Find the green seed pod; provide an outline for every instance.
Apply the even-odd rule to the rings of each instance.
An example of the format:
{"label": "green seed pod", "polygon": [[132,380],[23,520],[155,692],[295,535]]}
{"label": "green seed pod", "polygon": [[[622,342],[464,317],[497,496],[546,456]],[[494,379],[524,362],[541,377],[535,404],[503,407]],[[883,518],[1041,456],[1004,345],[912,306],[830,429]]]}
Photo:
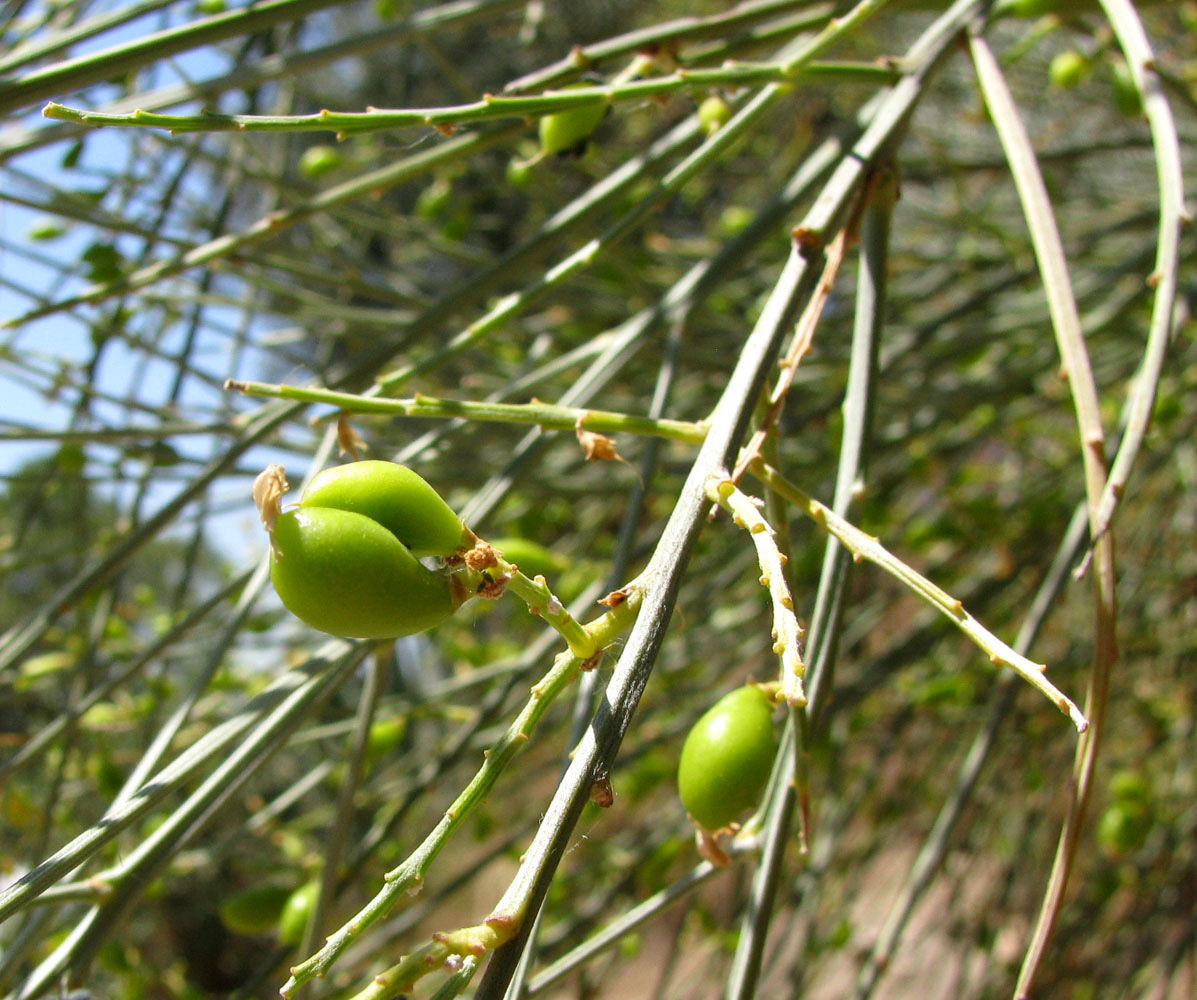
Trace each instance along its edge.
{"label": "green seed pod", "polygon": [[1007,13],[1015,17],[1024,18],[1033,18],[1056,12],[1057,7],[1060,6],[1060,0],[1008,0],[999,8],[1003,13]]}
{"label": "green seed pod", "polygon": [[1049,77],[1055,86],[1062,89],[1071,89],[1083,82],[1090,70],[1091,64],[1089,59],[1081,52],[1074,50],[1068,50],[1059,53],[1052,59],[1049,69]]}
{"label": "green seed pod", "polygon": [[301,620],[322,632],[345,637],[377,639],[393,638],[425,631],[445,621],[457,607],[449,578],[425,568],[387,527],[360,513],[329,507],[304,506],[278,515],[272,534],[271,576],[276,589],[285,606]]}
{"label": "green seed pod", "polygon": [[1145,844],[1153,826],[1154,818],[1149,808],[1133,802],[1116,801],[1103,812],[1097,824],[1097,839],[1107,854],[1114,857],[1119,857],[1136,852]]}
{"label": "green seed pod", "polygon": [[543,116],[539,122],[538,131],[542,156],[567,152],[582,148],[603,119],[607,108],[606,103],[598,102]]}
{"label": "green seed pod", "polygon": [[246,889],[227,898],[219,907],[219,917],[226,928],[235,933],[250,936],[270,934],[275,931],[286,903],[292,893],[286,887],[270,885],[260,885]]}
{"label": "green seed pod", "polygon": [[718,95],[711,95],[702,101],[697,111],[698,121],[704,134],[710,135],[717,131],[731,118],[732,110],[726,101]]}
{"label": "green seed pod", "polygon": [[688,735],[683,747],[678,770],[678,786],[681,800],[694,820],[708,831],[720,830],[757,803],[768,779],[775,750],[771,700],[759,687],[747,685],[726,695],[698,720]]}
{"label": "green seed pod", "polygon": [[1113,774],[1109,784],[1109,793],[1114,800],[1134,803],[1140,805],[1147,806],[1152,802],[1153,794],[1150,783],[1144,774],[1138,771],[1126,769]]}
{"label": "green seed pod", "polygon": [[65,234],[66,228],[54,217],[43,216],[37,219],[29,228],[27,235],[30,240],[41,241],[48,241],[57,239]]}
{"label": "green seed pod", "polygon": [[281,943],[289,945],[298,945],[303,939],[320,887],[319,882],[312,881],[297,889],[289,896],[282,910],[278,925],[278,936]]}
{"label": "green seed pod", "polygon": [[340,150],[333,146],[325,144],[319,144],[310,147],[303,153],[299,161],[299,170],[302,175],[310,179],[318,178],[341,168],[344,164],[344,157]]}
{"label": "green seed pod", "polygon": [[371,460],[354,462],[324,470],[312,480],[298,502],[304,508],[334,508],[364,515],[388,530],[416,556],[446,556],[468,543],[462,522],[430,485],[411,469],[396,463]]}

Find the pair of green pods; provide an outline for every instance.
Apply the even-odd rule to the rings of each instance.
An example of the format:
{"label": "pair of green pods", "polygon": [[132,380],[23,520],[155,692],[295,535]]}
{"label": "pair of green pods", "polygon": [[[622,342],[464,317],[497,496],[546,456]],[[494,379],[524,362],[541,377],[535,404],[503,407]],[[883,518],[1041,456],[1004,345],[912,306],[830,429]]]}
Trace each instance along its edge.
{"label": "pair of green pods", "polygon": [[382,461],[359,461],[322,471],[307,487],[295,508],[279,513],[272,526],[271,580],[285,606],[305,623],[325,633],[351,638],[386,639],[423,632],[445,621],[460,604],[447,575],[425,567],[418,559],[429,556],[446,556],[469,544],[470,535],[458,517],[429,484],[406,466]]}

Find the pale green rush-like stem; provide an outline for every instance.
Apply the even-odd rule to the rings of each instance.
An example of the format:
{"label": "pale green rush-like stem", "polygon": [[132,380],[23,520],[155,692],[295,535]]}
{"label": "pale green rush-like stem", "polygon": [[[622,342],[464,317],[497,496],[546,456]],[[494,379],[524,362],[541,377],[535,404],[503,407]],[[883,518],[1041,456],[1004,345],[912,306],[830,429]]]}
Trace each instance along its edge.
{"label": "pale green rush-like stem", "polygon": [[467,987],[477,968],[481,956],[499,944],[499,934],[484,925],[476,928],[467,928],[450,935],[443,935],[421,946],[394,965],[375,976],[367,986],[352,996],[349,1000],[402,1000],[425,975],[449,969],[452,973],[430,1000],[448,1000],[459,995]]}
{"label": "pale green rush-like stem", "polygon": [[326,110],[304,115],[168,114],[139,110],[123,113],[89,111],[51,102],[42,111],[46,118],[96,127],[161,128],[173,134],[224,131],[249,132],[289,132],[332,131],[340,138],[367,132],[404,128],[452,128],[481,121],[536,118],[591,105],[636,102],[692,91],[702,92],[714,87],[728,88],[811,82],[858,82],[866,84],[892,84],[901,74],[892,66],[874,63],[824,62],[800,64],[737,63],[714,69],[687,69],[665,76],[524,96],[485,95],[478,101],[451,107],[395,109],[370,108],[360,112],[337,112]]}
{"label": "pale green rush-like stem", "polygon": [[1077,745],[1068,807],[1038,918],[1016,984],[1015,997],[1027,997],[1061,909],[1084,822],[1096,763],[1104,733],[1111,670],[1117,658],[1116,631],[1115,564],[1112,536],[1094,532],[1099,505],[1106,487],[1105,444],[1099,399],[1061,239],[1045,183],[1040,172],[1029,135],[995,57],[985,40],[973,31],[968,40],[980,88],[1007,157],[1031,239],[1047,299],[1053,329],[1075,409],[1094,546],[1094,656],[1087,689],[1085,710],[1094,725]]}
{"label": "pale green rush-like stem", "polygon": [[1156,60],[1134,5],[1126,0],[1100,0],[1143,100],[1143,110],[1150,128],[1155,157],[1160,200],[1159,227],[1154,268],[1148,280],[1155,289],[1147,344],[1141,365],[1132,382],[1128,420],[1122,440],[1111,463],[1106,484],[1093,523],[1093,538],[1099,538],[1108,530],[1138,454],[1145,438],[1174,325],[1173,315],[1178,291],[1181,227],[1193,220],[1185,205],[1180,143],[1170,105],[1158,80]]}
{"label": "pale green rush-like stem", "polygon": [[[878,104],[877,115],[829,180],[795,235],[791,254],[742,350],[712,417],[711,426],[646,570],[652,586],[607,688],[607,697],[591,728],[579,746],[512,883],[495,908],[494,916],[521,921],[542,899],[584,805],[596,768],[613,761],[651,672],[673,610],[673,604],[699,528],[709,507],[704,488],[711,473],[727,466],[742,443],[751,409],[798,305],[812,291],[818,276],[809,264],[834,233],[869,164],[905,123],[920,71],[900,84]],[[524,928],[494,956],[476,993],[481,1000],[497,1000],[504,995],[518,959]],[[862,3],[809,44],[805,51],[811,54],[838,37],[837,30],[853,31],[882,4]],[[913,51],[922,70],[944,53],[951,36],[935,34]]]}
{"label": "pale green rush-like stem", "polygon": [[[103,902],[87,911],[68,935],[27,978],[12,997],[16,1000],[40,996],[70,968],[85,967],[102,945],[109,928],[127,912],[155,873],[167,863],[178,845],[186,843],[283,743],[313,702],[329,693],[350,675],[369,647],[347,647],[338,641],[327,648],[341,652],[339,661],[327,664],[312,661],[306,670],[311,674],[299,684],[293,682],[304,675],[303,671],[286,675],[291,691],[243,735],[244,739],[167,819],[113,868],[94,876],[112,887]],[[172,786],[167,776],[184,765],[216,730],[161,771],[145,786],[146,802],[151,803]],[[82,836],[55,856],[63,859],[82,840]],[[129,815],[136,806],[134,801],[123,811]],[[118,805],[109,811],[116,817],[120,810]],[[103,820],[92,831],[103,829]]]}
{"label": "pale green rush-like stem", "polygon": [[581,661],[585,670],[602,652],[603,648],[591,630],[579,623],[550,588],[542,575],[530,578],[504,559],[498,558],[497,574],[508,579],[507,588],[528,605],[529,610],[540,617],[561,634],[568,644],[572,656]]}
{"label": "pale green rush-like stem", "polygon": [[770,593],[773,612],[773,651],[780,656],[782,692],[787,703],[796,707],[806,706],[807,701],[802,682],[806,668],[801,656],[801,643],[804,633],[794,614],[793,601],[785,578],[783,557],[776,543],[773,530],[761,513],[759,501],[742,492],[725,470],[710,477],[707,486],[707,497],[732,514],[734,523],[748,532],[756,550],[762,574],[759,581]]}
{"label": "pale green rush-like stem", "polygon": [[513,80],[504,87],[504,93],[524,93],[545,88],[576,77],[578,73],[604,60],[641,52],[660,45],[710,37],[721,38],[729,32],[739,33],[764,20],[770,20],[805,5],[803,24],[792,29],[796,32],[802,27],[810,27],[825,22],[832,12],[832,4],[805,4],[800,0],[748,0],[728,10],[706,17],[692,15],[635,29],[627,33],[593,43],[574,46],[564,58]]}
{"label": "pale green rush-like stem", "polygon": [[[530,304],[595,262],[702,171],[716,162],[736,144],[772,107],[792,90],[792,84],[772,83],[761,89],[730,120],[673,168],[639,201],[604,231],[552,266],[543,274],[519,291],[502,297],[493,307],[450,340],[444,350],[460,350],[510,321]],[[829,47],[851,33],[886,4],[889,0],[864,0],[848,14],[831,23],[812,39],[797,46],[785,64],[792,70],[807,64]],[[419,368],[409,365],[379,377],[378,391],[390,391],[413,375]]]}
{"label": "pale green rush-like stem", "polygon": [[100,302],[115,295],[138,290],[166,278],[198,266],[224,259],[250,246],[271,240],[282,230],[296,225],[344,203],[375,194],[432,171],[438,166],[498,145],[523,131],[523,125],[508,125],[492,131],[465,134],[329,188],[301,204],[269,213],[241,232],[221,236],[192,248],[179,255],[155,262],[110,282],[95,284],[75,295],[34,309],[0,323],[0,329],[11,328],[84,304]]}
{"label": "pale green rush-like stem", "polygon": [[106,80],[148,64],[191,49],[296,20],[306,14],[335,5],[337,0],[265,0],[140,37],[97,52],[89,53],[38,69],[19,77],[0,78],[0,116],[39,100]]}
{"label": "pale green rush-like stem", "polygon": [[1045,677],[1046,665],[1031,661],[989,631],[968,612],[961,603],[888,551],[877,538],[856,527],[823,504],[812,498],[775,469],[758,459],[750,465],[749,471],[843,544],[858,561],[863,559],[878,565],[943,614],[985,652],[996,666],[1008,666],[1049,699],[1060,711],[1071,719],[1079,732],[1083,734],[1090,724],[1078,707]]}
{"label": "pale green rush-like stem", "polygon": [[225,382],[225,388],[245,395],[294,400],[334,406],[344,413],[375,413],[390,417],[461,418],[501,424],[532,424],[546,430],[582,430],[599,431],[603,434],[634,434],[649,437],[664,437],[689,444],[701,444],[706,434],[706,422],[663,418],[641,417],[634,414],[572,406],[559,406],[545,402],[494,402],[439,398],[420,394],[408,399],[388,399],[383,396],[343,393],[314,386],[291,386],[231,378]]}
{"label": "pale green rush-like stem", "polygon": [[[359,912],[328,938],[324,946],[311,957],[291,969],[291,976],[280,992],[286,997],[291,997],[299,986],[326,973],[341,953],[371,925],[391,911],[401,897],[418,895],[426,872],[450,838],[468,816],[488,795],[506,766],[527,743],[540,720],[554,700],[579,674],[583,662],[567,652],[561,652],[548,672],[532,689],[530,698],[501,738],[487,753],[483,765],[415,851],[396,868],[386,874],[384,887]],[[633,624],[644,596],[639,585],[634,583],[620,591],[627,595],[606,613],[586,626],[597,644],[606,647]]]}
{"label": "pale green rush-like stem", "polygon": [[605,646],[590,628],[580,624],[552,591],[543,575],[530,578],[481,539],[477,539],[475,547],[463,556],[459,554],[445,560],[454,576],[454,586],[470,600],[476,596],[487,599],[496,599],[509,591],[525,603],[531,613],[541,618],[567,641],[570,654],[578,660],[582,670],[588,670],[597,665]]}
{"label": "pale green rush-like stem", "polygon": [[[221,75],[166,85],[116,98],[97,110],[108,112],[126,112],[138,109],[157,110],[191,101],[211,103],[232,90],[250,90],[275,80],[299,78],[325,66],[355,56],[362,56],[456,24],[467,23],[481,16],[521,4],[525,0],[452,0],[441,5],[414,11],[397,22],[371,26],[369,30],[302,51],[277,52],[259,56],[249,63],[238,63]],[[79,133],[87,127],[64,123],[58,125],[8,128],[0,145],[0,163],[20,154]],[[43,44],[25,47],[0,63],[0,74],[15,60],[25,63],[36,55],[51,53],[73,42],[72,34],[84,37],[94,34],[103,22],[121,18],[137,8],[129,7],[94,19],[76,29],[60,32]]]}
{"label": "pale green rush-like stem", "polygon": [[706,423],[647,417],[610,411],[556,405],[535,401],[524,404],[446,399],[417,394],[413,397],[397,399],[335,391],[317,387],[307,387],[229,379],[225,384],[226,389],[257,397],[278,398],[335,406],[342,412],[423,418],[463,418],[480,421],[535,425],[548,430],[588,430],[605,433],[624,433],[663,438],[700,445],[706,433]]}

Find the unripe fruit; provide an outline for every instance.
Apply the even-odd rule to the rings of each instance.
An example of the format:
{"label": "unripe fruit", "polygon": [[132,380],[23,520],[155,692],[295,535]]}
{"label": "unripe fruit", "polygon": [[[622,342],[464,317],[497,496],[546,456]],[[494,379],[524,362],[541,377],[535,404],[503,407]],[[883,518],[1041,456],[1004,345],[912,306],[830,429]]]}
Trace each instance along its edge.
{"label": "unripe fruit", "polygon": [[603,119],[607,106],[603,101],[543,116],[539,122],[538,130],[542,156],[571,151],[582,148]]}
{"label": "unripe fruit", "polygon": [[1079,85],[1086,77],[1090,70],[1090,60],[1081,52],[1074,50],[1068,50],[1057,54],[1051,61],[1049,69],[1049,76],[1053,84],[1062,89],[1070,89]]}
{"label": "unripe fruit", "polygon": [[271,576],[284,606],[306,623],[329,634],[352,638],[389,639],[426,631],[447,619],[466,596],[452,578],[424,567],[416,556],[450,554],[473,542],[473,536],[431,487],[413,471],[391,462],[358,462],[327,470],[316,477],[301,497],[298,509],[281,512],[281,499],[287,488],[283,467],[272,464],[254,482],[254,499],[271,539]]}
{"label": "unripe fruit", "polygon": [[700,127],[705,134],[710,135],[717,131],[731,118],[732,112],[731,108],[723,98],[717,95],[712,95],[703,100],[698,109],[697,114]]}
{"label": "unripe fruit", "polygon": [[1054,13],[1060,4],[1060,0],[1007,0],[1001,10],[1015,17],[1028,18],[1038,17],[1050,13]]}
{"label": "unripe fruit", "polygon": [[465,529],[461,521],[434,489],[419,475],[405,466],[387,461],[368,460],[349,463],[324,470],[315,477],[301,496],[299,503],[304,508],[334,508],[364,515],[388,530],[416,556],[447,556],[470,541],[463,537]]}
{"label": "unripe fruit", "polygon": [[1151,802],[1153,795],[1151,785],[1142,773],[1131,770],[1121,770],[1113,775],[1109,784],[1109,794],[1114,800],[1134,802],[1145,805]]}
{"label": "unripe fruit", "polygon": [[47,241],[56,239],[65,234],[66,229],[58,220],[52,217],[40,217],[30,227],[27,234],[29,239],[39,241]]}
{"label": "unripe fruit", "polygon": [[319,882],[313,881],[295,890],[287,899],[279,919],[278,932],[279,939],[283,944],[298,945],[302,940],[320,888]]}
{"label": "unripe fruit", "polygon": [[243,890],[226,899],[219,908],[219,917],[226,928],[235,933],[250,936],[270,934],[275,931],[286,903],[292,891],[282,886],[260,885]]}
{"label": "unripe fruit", "polygon": [[1107,854],[1117,857],[1135,852],[1144,845],[1153,825],[1152,814],[1148,809],[1133,802],[1116,801],[1103,812],[1097,825],[1097,835],[1099,842]]}
{"label": "unripe fruit", "polygon": [[323,176],[340,168],[344,165],[344,158],[341,152],[336,147],[324,144],[310,146],[302,155],[299,162],[299,169],[302,175],[310,179],[314,179]]}
{"label": "unripe fruit", "polygon": [[450,207],[452,200],[453,190],[451,181],[444,176],[436,179],[421,191],[416,200],[414,208],[416,214],[423,218],[431,220],[436,219],[444,215]]}
{"label": "unripe fruit", "polygon": [[273,532],[272,579],[283,604],[302,621],[323,632],[344,637],[375,639],[395,638],[428,630],[446,620],[456,608],[448,578],[424,567],[388,528],[362,514],[336,508],[305,506],[279,515]]}
{"label": "unripe fruit", "polygon": [[771,700],[759,687],[748,685],[726,695],[698,720],[685,740],[678,769],[678,786],[681,799],[692,818],[709,832],[726,826],[757,803],[768,780],[775,751]]}
{"label": "unripe fruit", "polygon": [[532,167],[526,159],[511,158],[506,167],[505,174],[507,183],[515,188],[524,188],[529,186],[533,179]]}

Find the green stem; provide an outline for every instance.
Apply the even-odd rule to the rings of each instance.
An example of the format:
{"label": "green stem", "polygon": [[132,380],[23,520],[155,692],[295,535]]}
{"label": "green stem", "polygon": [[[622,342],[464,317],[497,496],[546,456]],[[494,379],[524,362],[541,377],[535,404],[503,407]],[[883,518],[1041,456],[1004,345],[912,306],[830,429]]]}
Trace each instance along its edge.
{"label": "green stem", "polygon": [[[573,47],[566,57],[510,82],[504,89],[506,93],[524,93],[536,91],[576,78],[580,72],[602,61],[668,46],[672,51],[680,42],[708,38],[737,38],[765,22],[770,26],[778,16],[797,7],[804,7],[801,22],[793,28],[793,32],[825,22],[832,13],[832,3],[810,5],[804,0],[748,0],[731,9],[708,17],[688,16],[641,28],[591,44]],[[677,56],[684,61],[694,61],[690,52]]]}
{"label": "green stem", "polygon": [[544,429],[568,431],[582,429],[606,433],[626,433],[665,438],[695,444],[701,443],[706,433],[706,423],[651,418],[614,412],[561,406],[536,401],[522,404],[446,399],[418,394],[412,398],[397,399],[366,396],[315,387],[305,387],[229,379],[224,388],[252,396],[278,398],[335,406],[343,412],[426,418],[464,418],[482,421],[536,425]]}
{"label": "green stem", "polygon": [[[504,769],[527,744],[533,731],[555,698],[578,676],[583,661],[563,651],[547,673],[532,689],[530,698],[498,742],[487,752],[482,766],[417,849],[403,862],[385,876],[385,884],[367,905],[328,938],[323,948],[291,970],[292,976],[280,991],[288,998],[305,982],[325,974],[342,952],[375,922],[389,913],[399,899],[418,895],[427,871],[444,846],[474,809],[486,799]],[[626,599],[585,627],[599,648],[609,645],[633,623],[641,606],[642,590],[635,582],[627,588]]]}
{"label": "green stem", "polygon": [[897,67],[876,63],[824,62],[803,64],[739,63],[712,69],[686,69],[664,76],[528,96],[484,95],[480,100],[460,105],[436,108],[388,109],[371,108],[360,112],[323,110],[307,115],[250,115],[207,113],[187,115],[165,114],[138,109],[127,113],[89,111],[52,102],[43,109],[44,117],[91,126],[163,128],[174,134],[217,131],[270,132],[331,131],[340,137],[376,130],[416,127],[450,128],[469,123],[508,118],[527,119],[602,103],[638,102],[686,91],[702,92],[713,87],[731,88],[794,83],[805,80],[883,85],[894,82],[902,75]]}
{"label": "green stem", "polygon": [[261,217],[243,231],[220,236],[177,255],[140,268],[113,281],[91,285],[78,294],[34,309],[22,315],[0,322],[0,329],[14,328],[43,317],[146,287],[158,281],[193,268],[233,256],[251,246],[272,240],[282,231],[356,199],[375,196],[402,183],[433,171],[438,167],[500,144],[522,132],[521,126],[508,126],[489,132],[474,132],[454,138],[327,189],[310,199],[288,208],[273,211]]}
{"label": "green stem", "polygon": [[552,592],[543,576],[530,578],[500,557],[498,569],[499,573],[508,577],[508,589],[528,605],[530,611],[540,617],[561,634],[568,644],[572,656],[585,664],[601,653],[602,649],[591,632],[574,618],[563,604]]}
{"label": "green stem", "polygon": [[756,459],[748,469],[766,485],[796,507],[848,549],[858,561],[864,559],[874,563],[895,577],[917,595],[938,609],[982,649],[996,666],[1009,666],[1049,699],[1058,709],[1070,717],[1081,734],[1088,728],[1088,721],[1077,706],[1045,677],[1046,666],[1029,660],[982,626],[958,601],[887,550],[878,539],[857,528],[825,505],[815,500],[762,460]]}
{"label": "green stem", "polygon": [[127,74],[149,63],[165,60],[181,52],[263,30],[280,23],[290,23],[313,11],[337,5],[337,0],[268,0],[149,34],[110,48],[59,62],[14,79],[0,80],[0,116],[34,102]]}

